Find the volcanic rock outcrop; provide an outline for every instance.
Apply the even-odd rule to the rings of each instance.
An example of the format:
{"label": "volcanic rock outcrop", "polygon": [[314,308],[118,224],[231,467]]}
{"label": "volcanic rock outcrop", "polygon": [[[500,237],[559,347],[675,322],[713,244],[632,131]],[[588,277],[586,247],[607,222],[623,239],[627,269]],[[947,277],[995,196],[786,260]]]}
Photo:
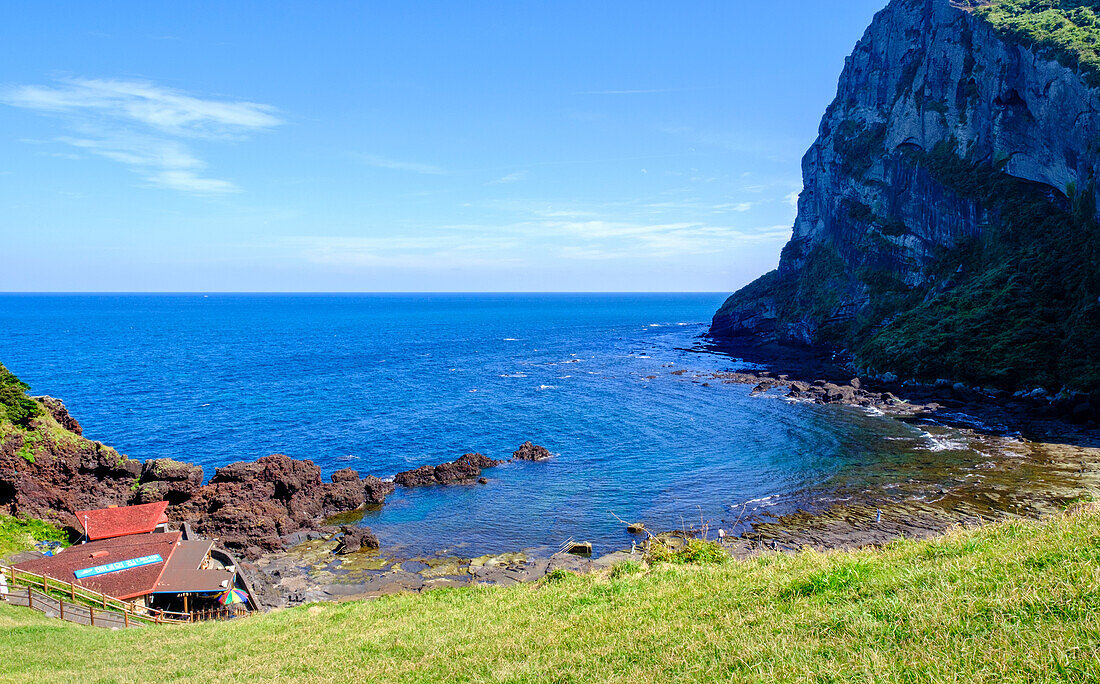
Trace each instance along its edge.
{"label": "volcanic rock outcrop", "polygon": [[[82,438],[80,426],[58,399],[37,398],[41,410],[24,425],[15,425],[0,414],[0,513],[44,519],[75,530],[80,528],[73,511],[167,500],[170,520],[189,522],[196,531],[249,558],[284,548],[288,541],[319,534],[329,516],[383,503],[396,484],[373,476],[363,478],[351,468],[336,471],[324,482],[321,468],[309,460],[298,460],[278,453],[250,462],[237,462],[217,469],[205,485],[203,467],[170,459],[133,460],[100,443]],[[504,463],[472,452],[447,463],[419,468],[396,475],[394,481],[408,487],[474,481],[484,469]],[[344,527],[342,550],[349,553],[362,548],[377,548],[378,541],[367,527]],[[550,453],[528,441],[515,454],[537,460]]]}
{"label": "volcanic rock outcrop", "polygon": [[169,459],[132,460],[103,444],[80,437],[80,427],[57,399],[39,400],[45,411],[25,428],[10,425],[0,435],[0,513],[35,517],[78,530],[72,511],[168,500],[170,519],[190,522],[199,533],[219,539],[224,545],[250,558],[282,547],[284,538],[296,532],[316,529],[327,516],[352,510],[368,503],[381,504],[394,486],[373,476],[361,479],[351,468],[334,472],[329,483],[322,480],[320,467],[307,460],[296,460],[284,455],[266,456],[254,462],[239,462],[217,469],[208,484],[203,485],[202,467]]}
{"label": "volcanic rock outcrop", "polygon": [[451,462],[433,466],[427,465],[399,473],[394,478],[395,483],[405,487],[415,487],[442,484],[450,484],[476,480],[481,474],[482,469],[498,466],[505,461],[492,459],[479,453],[468,453]]}
{"label": "volcanic rock outcrop", "polygon": [[548,459],[552,456],[551,452],[543,446],[535,445],[529,441],[527,441],[518,448],[512,455],[512,460],[529,461],[540,461]]}

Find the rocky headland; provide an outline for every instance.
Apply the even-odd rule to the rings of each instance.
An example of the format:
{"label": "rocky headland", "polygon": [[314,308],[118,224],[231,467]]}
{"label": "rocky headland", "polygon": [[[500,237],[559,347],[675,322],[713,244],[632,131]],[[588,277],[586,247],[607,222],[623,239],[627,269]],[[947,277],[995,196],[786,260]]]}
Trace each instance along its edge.
{"label": "rocky headland", "polygon": [[[397,474],[391,482],[372,475],[364,477],[351,468],[335,471],[326,482],[319,465],[279,454],[217,468],[206,483],[202,466],[170,459],[133,460],[102,443],[84,438],[81,427],[58,398],[20,396],[22,412],[17,420],[0,420],[0,513],[39,518],[76,531],[79,527],[73,511],[167,500],[170,520],[190,523],[196,532],[220,541],[224,546],[250,560],[324,534],[346,539],[340,547],[347,552],[379,546],[370,531],[330,525],[329,518],[383,503],[396,486],[414,487],[475,482],[483,469],[506,462],[468,453],[449,463],[429,465]],[[516,458],[531,460],[548,457],[550,452],[529,442],[517,449]],[[20,395],[26,389],[12,380]],[[0,365],[0,373],[13,377]]]}
{"label": "rocky headland", "polygon": [[819,135],[802,162],[804,182],[793,232],[777,268],[733,295],[714,316],[710,332],[716,339],[804,345],[847,360],[852,374],[932,385],[963,383],[963,390],[1023,392],[1071,409],[1081,421],[1097,419],[1100,397],[1100,231],[1097,221],[1100,161],[1100,74],[1092,56],[1098,27],[1090,3],[1024,3],[1007,0],[893,0],[874,20],[846,62],[835,99],[821,121]]}

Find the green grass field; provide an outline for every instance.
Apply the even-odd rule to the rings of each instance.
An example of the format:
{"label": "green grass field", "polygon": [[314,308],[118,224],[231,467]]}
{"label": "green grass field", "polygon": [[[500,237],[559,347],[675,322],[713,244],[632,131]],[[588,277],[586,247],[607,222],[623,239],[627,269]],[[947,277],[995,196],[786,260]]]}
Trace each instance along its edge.
{"label": "green grass field", "polygon": [[67,681],[273,679],[320,681],[546,681],[973,682],[1100,681],[1100,514],[1094,505],[1044,523],[1012,522],[951,534],[933,541],[896,543],[885,549],[849,553],[768,555],[749,561],[700,566],[665,564],[586,576],[555,576],[538,584],[438,591],[420,595],[398,595],[373,601],[305,606],[238,621],[111,632],[62,623],[10,606],[0,606],[0,681],[63,680]]}

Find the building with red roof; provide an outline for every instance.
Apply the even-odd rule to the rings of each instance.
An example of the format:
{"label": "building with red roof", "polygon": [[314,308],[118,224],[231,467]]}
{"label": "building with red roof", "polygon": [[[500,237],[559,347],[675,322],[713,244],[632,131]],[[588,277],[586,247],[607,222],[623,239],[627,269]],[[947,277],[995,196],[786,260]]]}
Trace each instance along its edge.
{"label": "building with red roof", "polygon": [[166,525],[168,521],[166,512],[168,505],[167,500],[148,504],[92,510],[75,511],[75,515],[88,540],[99,540],[130,535],[153,533],[159,525]]}
{"label": "building with red roof", "polygon": [[125,536],[79,544],[65,549],[52,555],[16,564],[17,569],[39,574],[123,600],[138,598],[153,593],[168,562],[174,553],[182,534],[178,532],[154,533],[137,536]]}
{"label": "building with red roof", "polygon": [[186,612],[212,607],[219,595],[235,588],[244,590],[250,603],[254,600],[245,579],[238,574],[236,562],[227,552],[215,549],[212,541],[195,537],[185,523],[183,531],[169,531],[165,529],[167,501],[152,504],[76,512],[90,541],[66,548],[54,554],[15,564],[14,569],[51,578],[138,605]]}

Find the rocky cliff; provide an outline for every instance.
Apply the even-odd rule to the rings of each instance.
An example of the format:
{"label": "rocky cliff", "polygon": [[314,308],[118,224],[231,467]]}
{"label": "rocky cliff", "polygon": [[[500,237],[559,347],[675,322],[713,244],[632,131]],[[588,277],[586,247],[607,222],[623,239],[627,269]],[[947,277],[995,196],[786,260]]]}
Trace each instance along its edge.
{"label": "rocky cliff", "polygon": [[787,341],[844,352],[862,374],[894,372],[906,379],[948,377],[988,386],[1094,389],[1100,386],[1100,233],[1095,216],[1100,193],[1100,94],[1086,59],[1074,57],[1074,45],[1094,39],[1100,25],[1089,2],[893,0],[876,18],[845,63],[836,98],[824,115],[817,139],[803,160],[804,185],[792,238],[783,251],[779,267],[733,295],[713,318],[712,336]]}

